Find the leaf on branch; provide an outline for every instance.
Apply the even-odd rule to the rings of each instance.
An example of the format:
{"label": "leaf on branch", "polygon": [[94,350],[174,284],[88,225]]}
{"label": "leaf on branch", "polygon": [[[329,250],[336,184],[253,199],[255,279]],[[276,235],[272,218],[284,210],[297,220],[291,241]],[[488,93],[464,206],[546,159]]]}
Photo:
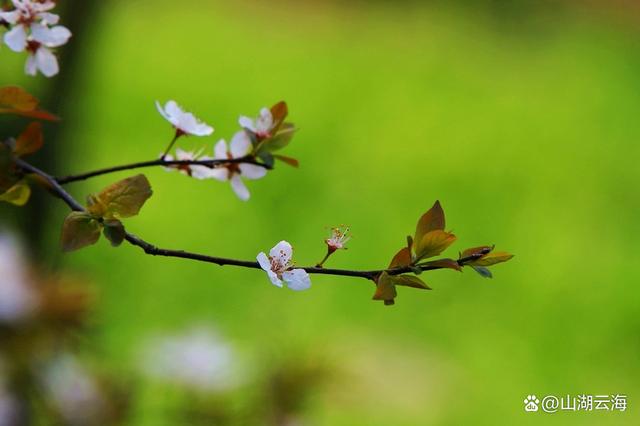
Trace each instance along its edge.
{"label": "leaf on branch", "polygon": [[489,253],[493,250],[494,246],[477,246],[479,247],[475,247],[467,249],[460,253],[460,258],[478,257],[478,258],[483,256]]}
{"label": "leaf on branch", "polygon": [[14,150],[14,155],[21,156],[32,154],[38,151],[43,145],[43,141],[42,126],[40,122],[31,122],[27,127],[20,135],[16,141],[16,144]]}
{"label": "leaf on branch", "polygon": [[125,218],[137,215],[139,211],[148,198],[153,194],[148,180],[142,173],[141,174],[122,180],[111,185],[96,195],[90,196],[88,200],[88,209],[91,214],[108,219],[116,218]]}
{"label": "leaf on branch", "polygon": [[125,230],[124,226],[121,221],[114,219],[104,221],[104,227],[103,232],[105,237],[110,241],[112,246],[115,247],[119,246],[123,241],[125,237]]}
{"label": "leaf on branch", "polygon": [[403,286],[427,290],[432,290],[423,280],[416,276],[408,275],[391,275],[390,278],[393,283],[398,286]]}
{"label": "leaf on branch", "polygon": [[513,258],[512,254],[504,252],[492,252],[480,258],[469,263],[470,265],[483,267],[490,266],[501,263],[505,262]]}
{"label": "leaf on branch", "polygon": [[427,266],[437,268],[452,269],[458,271],[462,271],[462,267],[458,263],[458,262],[454,260],[449,258],[444,258],[446,259],[441,259],[425,262],[418,265],[419,266]]}
{"label": "leaf on branch", "polygon": [[421,240],[415,244],[415,253],[418,260],[435,256],[440,254],[454,242],[457,238],[454,234],[440,230],[433,230],[423,235]]}
{"label": "leaf on branch", "polygon": [[373,297],[373,300],[380,300],[384,301],[385,305],[392,305],[396,302],[394,300],[397,295],[394,283],[392,281],[389,274],[383,271],[378,278],[376,282],[376,291]]}
{"label": "leaf on branch", "polygon": [[436,230],[445,230],[445,217],[444,212],[438,200],[436,201],[432,207],[420,218],[417,224],[414,240],[418,245],[425,235],[429,232]]}
{"label": "leaf on branch", "polygon": [[388,267],[390,269],[399,267],[408,266],[411,264],[411,255],[410,251],[408,247],[404,247],[396,253]]}
{"label": "leaf on branch", "polygon": [[71,212],[65,219],[62,229],[61,242],[63,251],[68,252],[74,251],[79,249],[96,243],[100,236],[102,224],[90,214],[85,212]]}
{"label": "leaf on branch", "polygon": [[272,137],[263,141],[258,145],[257,150],[258,154],[262,152],[273,152],[285,148],[290,142],[296,130],[295,126],[291,123],[283,123],[277,133]]}
{"label": "leaf on branch", "polygon": [[28,201],[31,194],[31,190],[29,186],[25,181],[26,180],[21,180],[14,185],[6,191],[0,195],[0,201],[4,201],[17,206],[21,206],[25,205]]}
{"label": "leaf on branch", "polygon": [[54,121],[59,119],[58,117],[45,111],[39,110],[37,108],[39,103],[36,98],[21,88],[16,86],[8,86],[0,88],[0,114],[9,114],[20,115],[36,119]]}
{"label": "leaf on branch", "polygon": [[486,278],[491,278],[493,277],[491,272],[488,268],[481,266],[472,266],[474,265],[470,266],[479,274],[483,277]]}
{"label": "leaf on branch", "polygon": [[294,158],[281,155],[273,154],[273,158],[277,159],[293,167],[298,168],[299,166],[299,162],[298,160]]}
{"label": "leaf on branch", "polygon": [[283,124],[288,114],[288,108],[286,102],[280,101],[271,107],[270,109],[273,119],[273,132],[277,132],[282,124]]}

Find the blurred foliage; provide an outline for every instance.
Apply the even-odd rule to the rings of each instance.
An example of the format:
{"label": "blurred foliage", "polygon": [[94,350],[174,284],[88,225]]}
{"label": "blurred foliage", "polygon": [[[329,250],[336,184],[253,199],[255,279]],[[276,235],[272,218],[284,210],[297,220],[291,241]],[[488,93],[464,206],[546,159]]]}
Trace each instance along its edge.
{"label": "blurred foliage", "polygon": [[[517,259],[501,266],[492,282],[470,273],[432,272],[420,276],[440,284],[433,292],[397,292],[402,301],[390,310],[369,302],[371,284],[338,277],[316,277],[308,293],[277,292],[259,272],[146,256],[127,244],[113,250],[106,241],[62,259],[57,251],[60,225],[68,212],[58,203],[46,212],[48,251],[39,261],[89,274],[101,286],[102,302],[95,313],[99,331],[90,339],[103,350],[105,363],[116,370],[129,368],[142,339],[150,332],[184,326],[195,319],[217,324],[241,350],[285,356],[291,346],[322,348],[350,379],[306,402],[304,418],[312,424],[341,425],[494,424],[637,425],[636,411],[545,415],[524,413],[522,399],[529,394],[627,393],[631,407],[640,395],[638,287],[639,272],[628,261],[639,250],[638,139],[640,52],[637,29],[596,8],[564,6],[497,21],[467,6],[367,3],[345,6],[336,3],[176,2],[120,2],[104,9],[79,59],[82,71],[73,81],[74,96],[62,114],[65,146],[56,147],[65,160],[54,173],[64,174],[157,156],[166,145],[166,126],[152,102],[175,97],[217,129],[207,146],[235,132],[237,117],[284,99],[299,130],[288,151],[300,161],[300,169],[279,166],[263,180],[251,183],[252,198],[248,205],[236,200],[225,185],[195,181],[156,169],[147,174],[155,191],[140,217],[129,219],[127,228],[158,245],[250,259],[283,238],[293,243],[299,263],[312,263],[324,254],[325,227],[348,222],[354,234],[347,251],[331,258],[327,267],[384,267],[418,216],[439,198],[464,248],[492,242],[517,254]],[[144,382],[129,423],[154,426],[173,423],[164,414],[167,403],[180,397]],[[38,82],[21,77],[22,59],[1,52],[0,81],[35,87]],[[114,175],[68,187],[76,195],[92,193],[114,181]],[[195,149],[206,142],[186,138],[182,146]],[[253,397],[249,389],[236,397],[241,401]]]}

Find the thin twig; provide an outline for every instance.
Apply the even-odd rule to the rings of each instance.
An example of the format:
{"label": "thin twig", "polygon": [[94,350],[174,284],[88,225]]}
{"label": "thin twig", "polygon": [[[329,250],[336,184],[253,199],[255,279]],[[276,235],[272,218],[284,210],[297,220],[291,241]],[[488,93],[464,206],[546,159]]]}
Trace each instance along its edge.
{"label": "thin twig", "polygon": [[[148,255],[180,258],[216,264],[222,266],[227,265],[255,269],[262,269],[257,261],[249,261],[211,256],[179,250],[159,248],[135,235],[127,232],[125,236],[126,241],[133,245],[141,248]],[[370,280],[375,280],[381,273],[386,272],[391,275],[413,272],[417,269],[424,271],[446,268],[441,264],[424,264],[424,265],[400,267],[388,269],[363,270],[334,269],[319,267],[299,267],[310,274],[318,274],[364,278]],[[60,184],[55,178],[21,159],[15,158],[15,164],[25,171],[37,175],[46,181],[52,194],[66,203],[71,210],[78,211],[85,211],[84,207],[77,202]],[[457,266],[462,266],[466,263],[478,258],[477,254],[456,260]]]}
{"label": "thin twig", "polygon": [[53,178],[61,185],[102,175],[116,172],[142,168],[161,166],[166,167],[180,165],[200,165],[215,168],[231,164],[236,164],[240,163],[257,165],[266,169],[271,169],[272,167],[258,161],[253,156],[246,156],[241,158],[227,159],[197,160],[165,160],[161,158],[157,159],[115,166],[96,170],[74,175],[70,175],[62,177]]}

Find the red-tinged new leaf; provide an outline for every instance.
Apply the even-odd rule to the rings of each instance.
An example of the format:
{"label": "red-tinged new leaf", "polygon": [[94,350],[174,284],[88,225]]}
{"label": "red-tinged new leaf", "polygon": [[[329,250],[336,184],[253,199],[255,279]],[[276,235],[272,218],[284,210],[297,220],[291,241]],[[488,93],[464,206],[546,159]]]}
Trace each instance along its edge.
{"label": "red-tinged new leaf", "polygon": [[387,273],[383,272],[378,278],[376,284],[376,291],[373,297],[373,300],[383,300],[386,305],[390,305],[394,304],[394,300],[397,295],[396,291],[395,286]]}
{"label": "red-tinged new leaf", "polygon": [[0,195],[0,200],[17,206],[21,206],[25,205],[28,201],[31,194],[31,190],[29,186],[25,181],[26,180],[21,180],[14,185],[6,191]]}
{"label": "red-tinged new leaf", "polygon": [[14,109],[20,111],[32,111],[36,109],[38,105],[38,100],[33,96],[21,88],[16,86],[8,86],[0,88],[0,108]]}
{"label": "red-tinged new leaf", "polygon": [[280,127],[284,122],[288,114],[288,108],[286,102],[281,101],[273,105],[270,109],[273,119],[274,126],[272,131],[277,132]]}
{"label": "red-tinged new leaf", "polygon": [[273,154],[273,157],[293,167],[298,168],[299,166],[299,162],[298,160],[294,158],[276,154]]}
{"label": "red-tinged new leaf", "polygon": [[512,254],[504,252],[492,252],[476,260],[469,263],[471,265],[484,267],[493,265],[505,262],[513,258]]}
{"label": "red-tinged new leaf", "polygon": [[454,242],[457,238],[454,234],[439,230],[433,230],[425,234],[420,241],[416,241],[415,248],[416,260],[432,257],[440,254]]}
{"label": "red-tinged new leaf", "polygon": [[493,246],[477,246],[479,247],[475,247],[467,249],[460,253],[460,258],[464,258],[475,257],[479,258],[489,253],[493,250]]}
{"label": "red-tinged new leaf", "polygon": [[26,91],[16,86],[9,86],[0,88],[0,114],[9,114],[25,116],[35,119],[52,121],[59,120],[58,117],[48,112],[37,109],[38,104],[38,100]]}
{"label": "red-tinged new leaf", "polygon": [[32,154],[38,151],[43,145],[43,141],[42,126],[40,122],[32,122],[27,127],[20,135],[16,141],[14,152],[16,156],[22,156]]}
{"label": "red-tinged new leaf", "polygon": [[462,271],[462,268],[455,259],[445,258],[446,259],[441,259],[420,263],[419,266],[424,266],[436,268],[451,269],[458,271]]}
{"label": "red-tinged new leaf", "polygon": [[61,243],[63,251],[67,252],[74,251],[79,249],[96,243],[99,239],[102,226],[99,221],[86,212],[71,212],[66,218],[63,225],[61,237]]}
{"label": "red-tinged new leaf", "polygon": [[438,200],[436,201],[432,207],[420,218],[417,224],[414,240],[418,244],[426,234],[435,230],[445,230],[445,217],[444,212]]}
{"label": "red-tinged new leaf", "polygon": [[411,263],[411,255],[410,251],[406,246],[396,253],[388,267],[389,269],[398,267],[409,266]]}
{"label": "red-tinged new leaf", "polygon": [[423,281],[419,277],[411,275],[391,275],[390,278],[394,285],[400,286],[404,286],[419,289],[428,290],[432,289]]}

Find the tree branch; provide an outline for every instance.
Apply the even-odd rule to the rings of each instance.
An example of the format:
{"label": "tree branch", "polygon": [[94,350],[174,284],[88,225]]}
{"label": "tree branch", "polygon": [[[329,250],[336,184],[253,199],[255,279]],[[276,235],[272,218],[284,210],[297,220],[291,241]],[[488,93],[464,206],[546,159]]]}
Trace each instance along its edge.
{"label": "tree branch", "polygon": [[215,168],[229,164],[237,164],[241,163],[257,165],[266,169],[272,169],[272,167],[257,161],[252,155],[239,158],[218,160],[168,160],[158,159],[133,163],[105,168],[79,174],[53,178],[61,185],[73,182],[83,180],[102,175],[121,171],[158,166],[197,165],[207,166],[211,168]]}
{"label": "tree branch", "polygon": [[[147,254],[155,256],[174,257],[216,264],[222,266],[227,265],[255,269],[262,269],[257,261],[249,261],[212,256],[179,250],[159,248],[135,235],[127,232],[125,236],[126,241],[135,246],[139,247]],[[393,275],[412,272],[417,268],[422,271],[441,269],[446,267],[437,264],[433,265],[408,266],[389,269],[365,270],[334,269],[319,267],[299,267],[310,274],[318,274],[364,278],[370,280],[375,280],[383,271]],[[35,174],[44,180],[48,186],[49,191],[55,196],[65,202],[70,209],[76,211],[85,211],[84,207],[75,200],[61,185],[57,179],[19,158],[15,158],[15,163],[24,171]],[[482,256],[480,255],[474,255],[456,260],[457,266],[463,266],[467,263]],[[156,164],[159,160],[155,160],[152,165],[157,165],[174,162],[163,162]],[[127,168],[121,168],[118,170],[127,170]],[[136,168],[141,166],[136,166],[128,168]],[[150,162],[134,164],[146,164]]]}

